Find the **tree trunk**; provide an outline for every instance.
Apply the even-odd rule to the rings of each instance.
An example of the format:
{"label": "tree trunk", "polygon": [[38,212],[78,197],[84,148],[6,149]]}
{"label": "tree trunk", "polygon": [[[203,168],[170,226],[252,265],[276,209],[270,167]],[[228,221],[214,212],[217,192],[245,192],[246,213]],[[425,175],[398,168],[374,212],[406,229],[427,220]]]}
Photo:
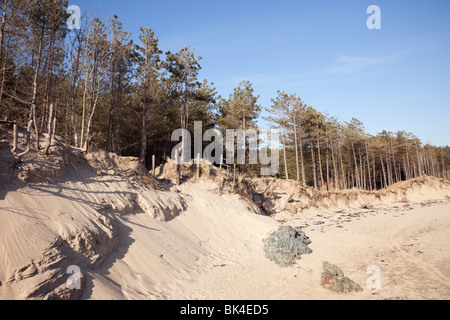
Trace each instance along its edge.
{"label": "tree trunk", "polygon": [[338,141],[338,155],[340,160],[340,164],[342,176],[343,188],[346,189],[348,188],[347,180],[344,167],[342,152],[341,148],[340,141]]}
{"label": "tree trunk", "polygon": [[31,148],[31,130],[32,132],[33,121],[30,119],[28,122],[27,129],[27,133],[26,140],[27,148],[23,153],[16,155],[15,156],[16,162],[20,162],[22,157],[26,155],[30,152]]}
{"label": "tree trunk", "polygon": [[300,155],[301,161],[302,179],[303,185],[305,188],[307,184],[306,180],[305,167],[304,159],[303,146],[303,138],[302,140],[303,135],[303,131],[301,125],[300,127]]}
{"label": "tree trunk", "polygon": [[406,148],[406,167],[407,175],[407,179],[411,179],[412,177],[412,171],[410,162],[409,153],[409,148],[407,143]]}
{"label": "tree trunk", "polygon": [[355,168],[355,174],[356,186],[359,190],[361,188],[360,183],[360,176],[358,166],[356,154],[354,146],[354,144],[352,141],[352,149],[354,158]]}
{"label": "tree trunk", "polygon": [[365,141],[366,154],[367,162],[368,178],[370,191],[374,191],[373,190],[371,175],[370,160],[368,149],[367,141]]}
{"label": "tree trunk", "polygon": [[339,190],[339,180],[340,182],[339,175],[339,171],[338,166],[335,155],[335,151],[333,147],[333,145],[331,145],[331,152],[333,167],[334,174],[335,190]]}
{"label": "tree trunk", "polygon": [[300,139],[300,156],[302,175],[302,179],[303,185],[305,188],[307,184],[306,179],[305,167],[304,160],[303,146],[303,142],[301,138]]}
{"label": "tree trunk", "polygon": [[373,168],[373,186],[374,190],[377,190],[376,174],[376,166],[375,155],[373,158],[373,164],[372,162]]}
{"label": "tree trunk", "polygon": [[311,152],[312,160],[313,170],[314,188],[318,190],[319,190],[318,185],[317,176],[316,159],[315,155],[314,146],[312,142],[311,145]]}
{"label": "tree trunk", "polygon": [[48,119],[47,124],[48,122],[48,133],[47,142],[44,150],[44,154],[47,155],[49,154],[49,150],[51,146],[52,142],[53,130],[53,121],[54,107],[53,103],[51,103],[49,108]]}
{"label": "tree trunk", "polygon": [[392,185],[394,184],[393,171],[391,159],[390,152],[388,149],[388,155],[386,160],[387,166],[388,182],[388,186]]}
{"label": "tree trunk", "polygon": [[245,105],[243,105],[243,124],[244,132],[243,130],[244,138],[244,149],[243,156],[244,158],[242,162],[243,166],[243,177],[245,177],[246,169],[246,149],[247,151],[246,144],[247,144],[246,141],[247,141],[246,132],[247,127],[246,126],[246,118],[245,109]]}
{"label": "tree trunk", "polygon": [[15,153],[17,149],[18,139],[18,125],[16,124],[14,124],[13,131],[13,147],[12,152]]}
{"label": "tree trunk", "polygon": [[45,103],[43,104],[44,108],[42,113],[41,130],[39,131],[44,131],[44,126],[45,128],[46,121],[48,118],[48,114],[50,106],[49,107],[50,101],[50,90],[52,87],[51,79],[53,63],[53,57],[55,37],[55,32],[53,32],[52,31],[50,41],[49,39],[50,45],[50,50],[48,54],[47,55],[47,61],[45,81],[45,96],[44,101]]}
{"label": "tree trunk", "polygon": [[360,188],[364,190],[366,190],[365,167],[363,164],[362,159],[362,157],[360,153],[359,156],[359,161],[360,167],[359,165],[360,171]]}
{"label": "tree trunk", "polygon": [[319,170],[321,185],[319,190],[321,190],[324,186],[323,170],[322,165],[321,156],[321,152],[319,136],[317,133],[318,152]]}
{"label": "tree trunk", "polygon": [[386,174],[385,167],[383,162],[383,158],[380,154],[380,157],[381,163],[383,176],[384,178],[384,188],[387,188],[388,186]]}
{"label": "tree trunk", "polygon": [[6,25],[6,21],[8,5],[7,1],[4,3],[2,20],[0,28],[0,61],[2,68],[2,77],[0,87],[0,119],[2,115],[2,100],[4,87],[6,71],[7,55],[7,51],[4,47],[4,33]]}
{"label": "tree trunk", "polygon": [[396,184],[399,180],[397,166],[395,156],[395,154],[392,142],[392,137],[390,141],[390,145],[391,155],[393,164],[393,168],[395,180],[394,184],[395,182]]}
{"label": "tree trunk", "polygon": [[147,108],[145,101],[142,106],[142,123],[141,142],[141,160],[145,163],[147,152],[147,124],[146,117],[148,108]]}
{"label": "tree trunk", "polygon": [[284,158],[285,170],[286,180],[289,180],[289,176],[287,163],[286,146],[286,128],[283,124],[283,146]]}
{"label": "tree trunk", "polygon": [[6,71],[6,67],[8,55],[8,51],[7,48],[3,49],[4,48],[0,49],[3,51],[4,49],[5,53],[3,55],[3,52],[0,56],[0,59],[2,67],[2,77],[0,85],[0,118],[2,117],[2,113],[3,105],[2,107],[3,100],[3,96],[5,83]]}
{"label": "tree trunk", "polygon": [[[94,115],[97,107],[99,95],[100,93],[100,78],[98,81],[96,90],[97,90],[95,98],[92,104],[92,109],[91,109],[88,121],[85,135],[86,137],[91,136],[91,128]],[[93,92],[95,91],[94,89]]]}
{"label": "tree trunk", "polygon": [[419,150],[420,149],[416,148],[417,157],[418,169],[418,175],[420,176],[424,175],[423,174],[422,160],[420,156]]}
{"label": "tree trunk", "polygon": [[55,107],[54,112],[52,126],[52,140],[55,141],[56,139],[56,126],[57,120],[56,116],[57,112]]}
{"label": "tree trunk", "polygon": [[297,129],[296,120],[296,116],[294,115],[294,142],[296,161],[297,180],[299,183],[300,181],[300,176],[299,159],[298,144]]}
{"label": "tree trunk", "polygon": [[31,107],[29,119],[33,121],[35,132],[36,139],[36,143],[35,146],[36,150],[39,150],[40,146],[39,145],[39,133],[36,118],[36,110],[38,87],[38,80],[39,72],[41,65],[44,37],[44,35],[45,25],[43,25],[41,33],[41,37],[40,39],[37,59],[36,68],[33,81],[33,93],[31,103]]}
{"label": "tree trunk", "polygon": [[155,179],[156,177],[156,158],[154,154],[152,157],[152,174]]}
{"label": "tree trunk", "polygon": [[327,191],[330,191],[329,184],[330,179],[329,164],[329,150],[327,147],[326,156],[326,185]]}

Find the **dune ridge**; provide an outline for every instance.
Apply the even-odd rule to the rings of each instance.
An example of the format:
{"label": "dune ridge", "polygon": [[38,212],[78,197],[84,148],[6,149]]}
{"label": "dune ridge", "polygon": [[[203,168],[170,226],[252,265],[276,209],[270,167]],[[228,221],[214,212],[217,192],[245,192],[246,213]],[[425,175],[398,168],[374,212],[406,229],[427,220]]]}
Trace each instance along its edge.
{"label": "dune ridge", "polygon": [[[250,299],[309,298],[304,290],[314,293],[313,298],[343,298],[324,291],[320,286],[320,270],[324,261],[337,262],[363,286],[364,282],[363,267],[376,255],[387,255],[403,278],[411,266],[411,254],[404,250],[402,242],[411,242],[417,247],[423,237],[438,246],[416,249],[434,265],[427,264],[420,258],[414,257],[417,266],[433,271],[432,281],[440,290],[425,290],[425,297],[450,297],[448,259],[448,243],[450,182],[428,177],[410,180],[380,191],[366,192],[355,190],[336,192],[319,192],[292,181],[261,179],[240,182],[238,187],[219,183],[223,174],[212,166],[199,180],[193,179],[194,170],[186,170],[187,181],[177,188],[171,179],[170,166],[158,170],[159,182],[150,176],[138,159],[120,157],[97,150],[87,155],[58,141],[53,146],[50,158],[33,151],[16,164],[10,150],[9,142],[0,143],[0,299]],[[262,240],[281,224],[302,227],[312,241],[313,255],[301,259],[297,267],[280,271],[277,265],[264,258]],[[82,290],[67,289],[68,267],[76,265],[82,272]],[[407,286],[410,291],[402,291],[396,283],[396,273],[389,269],[386,273],[391,287],[383,295],[418,291]],[[372,292],[353,293],[345,298],[373,298]],[[381,238],[375,245],[370,242],[378,232]],[[406,235],[414,235],[411,240],[398,231],[404,226]],[[410,261],[405,269],[400,266],[406,260]],[[351,252],[360,259],[351,259]],[[421,230],[418,236],[413,230]]]}

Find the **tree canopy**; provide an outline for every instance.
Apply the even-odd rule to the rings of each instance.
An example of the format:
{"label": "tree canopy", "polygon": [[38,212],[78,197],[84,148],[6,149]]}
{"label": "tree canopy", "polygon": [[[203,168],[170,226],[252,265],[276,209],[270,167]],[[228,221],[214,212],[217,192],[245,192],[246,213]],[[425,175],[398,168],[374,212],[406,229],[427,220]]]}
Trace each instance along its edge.
{"label": "tree canopy", "polygon": [[[412,133],[383,131],[375,135],[366,133],[363,123],[356,118],[343,122],[308,105],[295,93],[290,94],[280,90],[269,106],[261,106],[251,81],[240,82],[227,99],[220,97],[213,82],[200,77],[202,58],[188,45],[176,52],[162,52],[158,36],[149,26],[141,28],[138,43],[134,43],[129,32],[125,31],[118,15],[102,22],[91,9],[83,15],[79,29],[68,30],[67,1],[51,0],[1,0],[0,5],[1,22],[0,29],[0,116],[32,129],[33,136],[55,133],[72,146],[85,149],[89,143],[124,156],[138,156],[150,167],[153,155],[159,164],[165,161],[176,143],[171,141],[171,132],[180,128],[194,132],[194,122],[202,121],[204,130],[215,128],[224,132],[228,129],[257,130],[262,114],[272,127],[281,129],[282,150],[270,150],[283,154],[284,164],[279,173],[282,178],[293,179],[322,190],[338,190],[352,188],[371,190],[383,188],[403,180],[427,175],[449,179],[450,148],[425,145]],[[258,166],[241,165],[242,172],[258,177]],[[33,148],[40,151],[45,147],[36,142]]]}

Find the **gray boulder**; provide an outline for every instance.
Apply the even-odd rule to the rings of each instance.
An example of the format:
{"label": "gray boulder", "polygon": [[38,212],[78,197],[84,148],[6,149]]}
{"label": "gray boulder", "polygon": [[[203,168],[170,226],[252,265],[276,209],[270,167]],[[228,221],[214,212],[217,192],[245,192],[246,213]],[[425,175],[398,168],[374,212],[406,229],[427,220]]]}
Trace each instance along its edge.
{"label": "gray boulder", "polygon": [[310,240],[302,230],[284,226],[280,226],[278,230],[269,235],[269,237],[263,240],[265,256],[270,260],[273,261],[282,267],[288,267],[294,265],[298,259],[300,259],[302,254],[311,254],[312,250],[307,246],[312,243]]}

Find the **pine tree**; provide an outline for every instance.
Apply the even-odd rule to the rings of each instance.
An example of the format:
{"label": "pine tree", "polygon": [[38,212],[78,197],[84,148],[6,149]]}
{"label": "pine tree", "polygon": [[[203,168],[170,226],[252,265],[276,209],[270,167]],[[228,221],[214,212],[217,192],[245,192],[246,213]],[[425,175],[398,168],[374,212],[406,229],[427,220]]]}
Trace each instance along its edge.
{"label": "pine tree", "polygon": [[276,99],[272,99],[272,106],[265,110],[272,115],[264,119],[274,124],[275,127],[282,130],[283,150],[284,162],[285,174],[285,178],[289,181],[289,171],[287,161],[287,154],[286,150],[287,146],[287,131],[290,124],[290,117],[292,110],[292,100],[290,96],[284,92],[278,90],[278,95]]}
{"label": "pine tree", "polygon": [[162,76],[160,55],[162,52],[158,47],[158,39],[150,28],[141,28],[141,32],[139,38],[142,46],[138,47],[139,57],[139,63],[137,72],[137,76],[140,83],[139,93],[142,107],[142,122],[141,145],[141,152],[140,157],[145,163],[147,156],[147,118],[149,109],[156,106],[161,101],[161,95],[164,90],[164,88],[160,81]]}
{"label": "pine tree", "polygon": [[[241,129],[244,136],[244,144],[243,149],[247,151],[247,140],[248,142],[247,131],[250,129],[256,129],[256,121],[261,111],[261,106],[257,103],[260,96],[255,96],[251,81],[242,81],[238,87],[234,89],[234,91],[227,100],[222,101],[218,123],[222,132],[224,132],[228,129],[232,129],[236,130]],[[239,159],[242,164],[242,173],[245,177],[246,169],[246,159]],[[245,151],[242,156],[246,157]]]}
{"label": "pine tree", "polygon": [[107,118],[108,120],[106,142],[105,148],[107,152],[112,152],[120,154],[121,148],[120,138],[122,118],[125,97],[130,86],[132,75],[134,46],[129,33],[123,30],[123,26],[116,15],[111,20],[109,29],[110,61],[109,77],[110,89],[110,105]]}
{"label": "pine tree", "polygon": [[[196,57],[192,49],[188,46],[175,53],[167,52],[166,54],[167,58],[164,66],[170,74],[169,84],[172,88],[172,91],[177,98],[180,109],[181,129],[186,130],[188,129],[189,115],[189,105],[194,100],[195,94],[200,85],[198,78],[198,74],[201,69],[199,62],[201,61],[202,57]],[[182,147],[179,155],[179,159],[185,159],[185,154],[184,150],[186,138],[183,133],[182,140]]]}

